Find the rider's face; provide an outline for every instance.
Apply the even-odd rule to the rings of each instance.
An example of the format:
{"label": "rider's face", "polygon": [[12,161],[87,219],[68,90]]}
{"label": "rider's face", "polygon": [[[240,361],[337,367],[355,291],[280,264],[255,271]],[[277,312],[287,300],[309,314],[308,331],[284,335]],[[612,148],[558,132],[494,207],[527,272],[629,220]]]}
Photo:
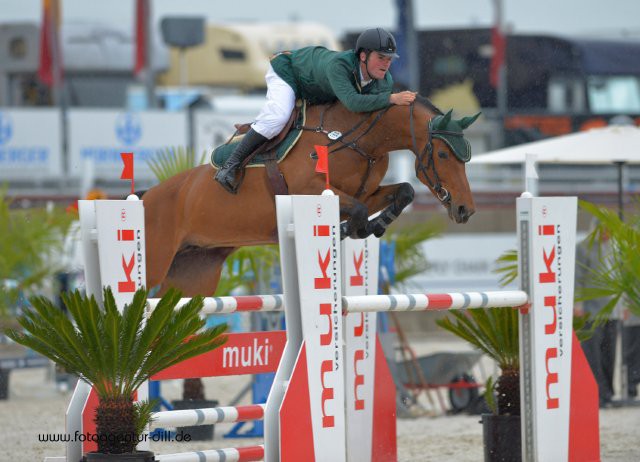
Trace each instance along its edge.
{"label": "rider's face", "polygon": [[378,52],[370,52],[368,60],[365,64],[365,61],[364,53],[361,53],[361,61],[362,73],[364,78],[383,79],[390,66],[392,61],[392,57]]}

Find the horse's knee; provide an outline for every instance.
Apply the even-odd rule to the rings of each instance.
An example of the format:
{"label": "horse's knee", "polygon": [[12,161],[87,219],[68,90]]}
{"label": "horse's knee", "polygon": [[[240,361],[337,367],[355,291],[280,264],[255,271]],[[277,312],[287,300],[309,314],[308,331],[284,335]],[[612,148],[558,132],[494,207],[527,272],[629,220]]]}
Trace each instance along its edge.
{"label": "horse's knee", "polygon": [[412,202],[415,196],[415,192],[413,187],[408,183],[401,183],[397,191],[396,198],[395,202],[400,209],[400,211]]}

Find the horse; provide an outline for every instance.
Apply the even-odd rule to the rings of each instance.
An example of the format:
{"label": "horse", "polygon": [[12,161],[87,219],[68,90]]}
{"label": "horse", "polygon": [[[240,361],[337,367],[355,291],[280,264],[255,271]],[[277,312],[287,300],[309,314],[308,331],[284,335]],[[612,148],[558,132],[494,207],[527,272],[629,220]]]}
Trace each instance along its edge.
{"label": "horse", "polygon": [[[342,236],[363,238],[371,234],[381,236],[389,225],[414,198],[414,189],[408,182],[382,186],[381,182],[388,168],[390,152],[409,149],[416,155],[415,166],[417,179],[425,185],[446,209],[451,220],[465,224],[475,209],[464,166],[470,158],[470,148],[462,133],[480,114],[458,120],[452,119],[450,111],[445,115],[425,98],[419,96],[411,106],[392,106],[370,113],[352,113],[339,103],[308,107],[302,135],[279,166],[290,194],[313,195],[322,193],[325,188],[325,177],[315,171],[316,162],[311,155],[314,145],[329,145],[330,188],[339,198]],[[176,175],[147,190],[143,196],[146,232],[147,288],[160,285],[160,295],[171,287],[179,288],[185,296],[212,295],[217,286],[225,260],[237,247],[278,243],[274,193],[263,168],[247,168],[244,180],[236,196],[228,193],[213,178],[216,171],[212,165],[201,165]],[[381,212],[375,219],[368,218],[377,212]]]}

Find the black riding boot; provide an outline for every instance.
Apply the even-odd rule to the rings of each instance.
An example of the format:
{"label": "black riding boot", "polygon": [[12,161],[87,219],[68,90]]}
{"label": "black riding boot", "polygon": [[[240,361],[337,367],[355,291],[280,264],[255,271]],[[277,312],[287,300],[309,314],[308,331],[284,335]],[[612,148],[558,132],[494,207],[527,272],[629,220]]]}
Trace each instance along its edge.
{"label": "black riding boot", "polygon": [[235,195],[243,177],[238,178],[238,170],[245,158],[255,151],[258,147],[265,143],[268,139],[252,129],[250,129],[245,135],[235,150],[220,169],[215,176],[215,180],[219,182],[226,190]]}

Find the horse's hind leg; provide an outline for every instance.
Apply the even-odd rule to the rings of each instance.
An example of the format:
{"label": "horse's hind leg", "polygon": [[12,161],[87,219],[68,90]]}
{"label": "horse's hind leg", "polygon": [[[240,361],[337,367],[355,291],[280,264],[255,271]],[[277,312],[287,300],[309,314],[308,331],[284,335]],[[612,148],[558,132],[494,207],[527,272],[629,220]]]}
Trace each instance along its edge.
{"label": "horse's hind leg", "polygon": [[384,233],[389,225],[399,216],[403,209],[413,201],[414,195],[414,188],[408,183],[398,183],[400,184],[389,185],[378,188],[375,193],[368,197],[365,202],[370,215],[382,210],[379,216],[369,221],[361,228],[356,231],[356,235],[360,238],[365,238],[372,234],[380,238]]}
{"label": "horse's hind leg", "polygon": [[205,248],[191,247],[181,251],[176,255],[167,275],[161,286],[160,295],[172,287],[180,289],[185,297],[192,297],[197,295],[208,296],[213,295],[217,287],[225,259],[236,249],[232,247],[218,248]]}

